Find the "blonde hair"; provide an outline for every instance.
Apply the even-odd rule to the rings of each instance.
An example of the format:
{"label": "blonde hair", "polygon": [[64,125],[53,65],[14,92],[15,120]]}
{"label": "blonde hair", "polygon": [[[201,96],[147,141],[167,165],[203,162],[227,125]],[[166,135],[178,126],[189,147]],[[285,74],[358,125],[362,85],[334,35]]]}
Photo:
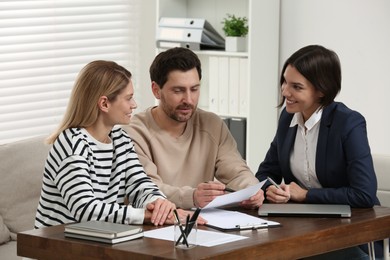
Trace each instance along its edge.
{"label": "blonde hair", "polygon": [[81,70],[77,78],[72,91],[66,112],[58,128],[47,138],[46,142],[52,144],[65,129],[76,127],[87,127],[96,122],[99,114],[98,101],[101,96],[106,96],[110,101],[114,101],[118,95],[129,83],[132,75],[128,70],[114,62],[110,61],[97,60],[89,63]]}

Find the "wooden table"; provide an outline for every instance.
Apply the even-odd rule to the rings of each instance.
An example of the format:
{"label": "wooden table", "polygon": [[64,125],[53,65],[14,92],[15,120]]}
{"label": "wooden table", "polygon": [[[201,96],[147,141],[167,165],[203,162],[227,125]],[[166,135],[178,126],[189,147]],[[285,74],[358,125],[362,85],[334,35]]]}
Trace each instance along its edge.
{"label": "wooden table", "polygon": [[[381,240],[390,236],[390,208],[380,207],[375,207],[371,209],[352,209],[352,218],[317,218],[295,217],[272,217],[266,218],[282,223],[281,227],[264,229],[228,232],[250,237],[250,238],[213,247],[206,247],[198,246],[190,250],[175,249],[172,241],[168,241],[148,238],[139,239],[114,245],[108,245],[100,243],[67,238],[64,237],[64,226],[62,225],[19,233],[17,239],[17,255],[38,259],[149,259],[256,259],[295,259],[327,252],[366,243],[370,241]],[[256,215],[256,210],[239,210],[252,215]],[[146,231],[155,227],[144,225]],[[202,226],[201,229],[209,229]]]}

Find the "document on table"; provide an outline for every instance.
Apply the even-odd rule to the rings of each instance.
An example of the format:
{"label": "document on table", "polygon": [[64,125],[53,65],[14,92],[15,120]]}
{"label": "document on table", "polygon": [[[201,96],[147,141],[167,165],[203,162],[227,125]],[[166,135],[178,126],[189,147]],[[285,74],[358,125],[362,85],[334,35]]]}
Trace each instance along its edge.
{"label": "document on table", "polygon": [[223,231],[243,230],[250,229],[255,229],[273,227],[280,226],[280,223],[274,221],[270,221],[243,213],[236,211],[232,211],[219,209],[210,209],[202,210],[200,214],[203,219],[207,220],[206,226],[217,229]]}
{"label": "document on table", "polygon": [[238,203],[249,198],[257,193],[262,187],[266,181],[265,180],[257,184],[235,192],[225,194],[217,197],[202,209],[214,208],[233,204]]}
{"label": "document on table", "polygon": [[[218,232],[203,230],[198,229],[197,234],[197,244],[201,246],[210,247],[222,244],[240,240],[249,238],[248,237],[237,235],[228,234],[220,232]],[[152,230],[146,231],[144,233],[144,237],[159,239],[173,241],[174,237],[174,226],[170,226],[168,227],[160,228]]]}

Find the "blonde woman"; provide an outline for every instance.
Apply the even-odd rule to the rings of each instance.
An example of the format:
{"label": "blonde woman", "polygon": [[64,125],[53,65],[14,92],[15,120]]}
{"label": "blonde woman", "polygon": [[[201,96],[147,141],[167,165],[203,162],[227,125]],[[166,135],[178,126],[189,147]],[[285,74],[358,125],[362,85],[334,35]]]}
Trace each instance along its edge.
{"label": "blonde woman", "polygon": [[36,215],[35,226],[37,228],[72,222],[91,220],[97,220],[117,223],[132,224],[152,223],[158,225],[173,223],[173,216],[174,204],[167,200],[154,183],[147,177],[135,151],[132,141],[124,131],[116,125],[129,123],[133,109],[137,107],[134,97],[134,93],[130,71],[112,61],[93,61],[84,67],[76,80],[65,116],[58,129],[48,139],[48,143],[53,144],[45,164],[41,195]]}

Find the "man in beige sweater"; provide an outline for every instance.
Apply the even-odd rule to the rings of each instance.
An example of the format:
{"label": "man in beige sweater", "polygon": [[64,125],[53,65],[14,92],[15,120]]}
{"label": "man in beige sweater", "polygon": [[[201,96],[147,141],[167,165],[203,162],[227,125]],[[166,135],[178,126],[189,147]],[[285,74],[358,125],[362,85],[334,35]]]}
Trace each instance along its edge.
{"label": "man in beige sweater", "polygon": [[[214,113],[207,112],[197,108],[200,93],[201,65],[197,56],[187,48],[173,48],[157,55],[150,68],[153,95],[159,100],[159,104],[133,116],[132,122],[124,128],[129,134],[135,144],[137,152],[146,172],[169,199],[181,208],[204,207],[217,196],[225,194],[225,187],[237,190],[259,183],[238,152],[236,143],[222,119]],[[262,189],[249,199],[240,203],[244,206],[254,208],[262,205],[264,198]]]}

